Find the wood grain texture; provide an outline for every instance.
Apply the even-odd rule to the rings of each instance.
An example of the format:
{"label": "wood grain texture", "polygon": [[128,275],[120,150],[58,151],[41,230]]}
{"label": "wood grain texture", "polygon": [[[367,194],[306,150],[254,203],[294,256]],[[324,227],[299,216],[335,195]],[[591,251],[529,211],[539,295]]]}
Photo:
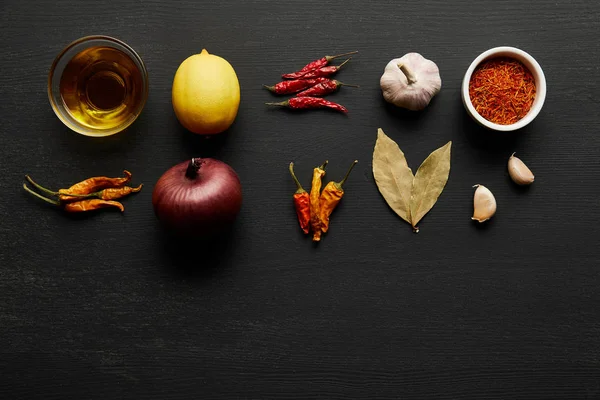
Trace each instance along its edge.
{"label": "wood grain texture", "polygon": [[[600,399],[600,216],[599,105],[600,3],[586,0],[562,1],[386,1],[303,2],[301,8],[274,1],[190,1],[126,0],[109,5],[94,1],[4,0],[0,6],[0,102],[2,153],[0,160],[0,399],[310,399]],[[52,113],[45,91],[47,73],[54,57],[70,41],[88,34],[108,34],[128,42],[143,57],[150,75],[150,96],[143,114],[127,132],[99,141],[69,132]],[[155,220],[150,201],[153,184],[167,168],[191,156],[214,156],[234,166],[244,186],[244,205],[234,233],[220,244],[189,248],[164,236]],[[458,89],[467,66],[480,52],[498,45],[514,45],[532,54],[544,68],[548,84],[547,102],[538,118],[520,133],[495,135],[476,126],[464,112]],[[204,48],[231,61],[243,87],[238,119],[226,135],[208,142],[183,131],[173,114],[170,101],[171,82],[179,62]],[[379,126],[405,150],[409,165],[416,166],[434,149],[453,140],[451,177],[437,204],[421,222],[418,236],[390,210],[376,188],[371,171],[372,152]],[[344,88],[332,98],[350,108],[348,117],[329,112],[292,113],[263,106],[274,98],[260,85],[276,83],[279,76],[323,55],[360,50],[338,79],[362,86],[358,89]],[[142,192],[124,202],[127,211],[72,218],[37,202],[20,189],[25,172],[53,188],[96,174],[118,174],[126,167],[145,185]],[[328,178],[339,180],[353,159],[360,160],[346,187],[347,195],[332,217],[331,230],[317,248],[299,232],[290,199],[295,187],[286,170],[290,160],[307,186],[312,168],[329,158]],[[408,114],[384,103],[377,82],[388,60],[414,50],[439,64],[443,88],[425,112]],[[471,224],[472,184],[489,186],[498,201],[498,215],[484,227]],[[505,164],[514,150],[532,168],[537,181],[525,191],[511,185]]]}

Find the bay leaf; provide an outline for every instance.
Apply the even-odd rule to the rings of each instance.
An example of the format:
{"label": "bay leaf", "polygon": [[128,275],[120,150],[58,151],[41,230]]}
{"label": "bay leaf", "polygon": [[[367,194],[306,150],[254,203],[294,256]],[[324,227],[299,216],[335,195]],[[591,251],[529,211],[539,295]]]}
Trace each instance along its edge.
{"label": "bay leaf", "polygon": [[451,148],[452,143],[451,141],[442,147],[432,152],[423,162],[415,174],[410,207],[411,219],[411,223],[416,232],[418,232],[417,224],[432,208],[441,194],[448,180],[450,170]]}
{"label": "bay leaf", "polygon": [[410,209],[412,188],[414,176],[411,169],[409,168],[404,154],[396,143],[390,138],[379,128],[373,156],[373,172],[376,183],[380,192],[388,204],[397,215],[407,222],[411,223]]}

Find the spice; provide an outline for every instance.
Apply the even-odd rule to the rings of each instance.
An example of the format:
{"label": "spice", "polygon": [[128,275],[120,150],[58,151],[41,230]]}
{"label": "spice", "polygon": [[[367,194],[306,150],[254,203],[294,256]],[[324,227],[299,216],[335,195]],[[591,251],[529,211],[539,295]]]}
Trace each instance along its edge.
{"label": "spice", "polygon": [[404,154],[397,144],[390,138],[379,127],[377,138],[373,155],[372,168],[375,181],[380,192],[392,210],[400,217],[407,222],[411,224],[410,205],[414,175],[408,165]]}
{"label": "spice", "polygon": [[111,178],[102,176],[89,178],[71,186],[67,189],[59,189],[59,193],[63,195],[83,195],[92,193],[107,188],[122,187],[131,180],[131,172],[124,170],[125,177],[121,178]]}
{"label": "spice", "polygon": [[313,232],[313,241],[320,241],[322,230],[322,225],[320,207],[320,195],[322,183],[322,179],[325,174],[325,169],[328,161],[325,161],[321,166],[314,168],[310,196],[310,216],[311,228]]}
{"label": "spice", "polygon": [[473,73],[469,85],[469,97],[476,111],[487,120],[496,124],[507,125],[515,123],[521,119],[529,112],[535,99],[536,93],[535,81],[530,71],[519,61],[505,57],[501,57],[488,60],[479,65]]}
{"label": "spice", "polygon": [[350,59],[346,59],[342,64],[335,66],[327,66],[315,69],[309,72],[302,76],[303,79],[309,79],[321,77],[327,77],[332,75],[338,72],[346,63],[350,61]]}
{"label": "spice", "polygon": [[324,108],[328,108],[346,113],[349,111],[346,108],[340,104],[316,97],[294,97],[283,102],[277,103],[264,103],[268,105],[287,107],[293,109],[305,109]]}
{"label": "spice", "polygon": [[330,181],[323,190],[320,197],[320,212],[321,228],[322,232],[328,232],[330,216],[339,203],[344,194],[343,185],[346,181],[353,168],[359,160],[355,160],[350,167],[343,179],[339,182]]}
{"label": "spice", "polygon": [[449,178],[451,155],[451,149],[452,141],[432,152],[422,163],[415,174],[413,184],[410,208],[411,216],[411,223],[414,231],[418,234],[419,230],[417,225],[420,221],[434,206],[442,192]]}
{"label": "spice", "polygon": [[281,76],[285,79],[289,79],[306,78],[305,76],[307,73],[326,66],[333,60],[340,57],[355,54],[359,51],[352,51],[354,52],[345,53],[332,56],[325,56],[317,60],[311,62],[298,71],[293,73],[284,74]]}
{"label": "spice", "polygon": [[358,87],[357,85],[352,85],[346,84],[336,80],[327,79],[295,95],[298,97],[311,97],[324,96],[328,94],[332,93],[338,90],[341,86]]}
{"label": "spice", "polygon": [[373,155],[373,172],[378,189],[390,207],[403,219],[411,224],[415,233],[419,232],[418,223],[434,206],[442,192],[448,180],[450,169],[451,142],[432,152],[423,162],[414,176],[407,163],[404,154],[395,142],[379,128],[378,136]]}
{"label": "spice", "polygon": [[343,106],[339,104],[319,98],[326,95],[334,92],[342,86],[350,86],[359,87],[354,85],[345,84],[339,81],[328,78],[339,71],[344,65],[350,61],[350,57],[339,65],[327,65],[335,58],[357,53],[358,52],[352,52],[333,56],[327,56],[309,63],[299,71],[289,74],[284,74],[283,77],[291,80],[280,82],[272,86],[265,86],[266,89],[276,94],[283,94],[298,93],[295,97],[279,103],[265,103],[269,105],[287,107],[293,109],[301,109],[328,108],[347,113],[348,110]]}
{"label": "spice", "polygon": [[442,84],[438,66],[432,61],[425,58],[420,53],[408,53],[401,57],[391,60],[386,66],[383,74],[380,79],[380,86],[385,100],[390,103],[400,107],[415,111],[422,110],[429,104],[431,100],[441,89]]}
{"label": "spice", "polygon": [[137,187],[124,186],[131,178],[131,173],[125,170],[125,177],[121,178],[96,177],[90,178],[73,185],[68,189],[61,189],[57,191],[50,190],[36,183],[30,176],[26,175],[26,179],[34,188],[47,195],[55,197],[56,198],[48,198],[32,190],[25,184],[23,186],[25,190],[42,200],[50,204],[61,207],[68,212],[82,212],[111,207],[117,207],[122,213],[125,209],[121,203],[114,201],[130,194],[139,192],[142,188],[142,183]]}
{"label": "spice", "polygon": [[521,159],[515,156],[515,153],[513,153],[508,162],[508,168],[509,174],[512,180],[518,185],[524,186],[534,183],[535,177],[533,173]]}
{"label": "spice", "polygon": [[143,184],[141,184],[137,187],[133,187],[127,186],[107,188],[95,192],[84,194],[78,194],[68,193],[70,195],[62,194],[60,190],[57,192],[52,191],[36,183],[30,176],[26,175],[26,179],[37,189],[47,194],[58,197],[60,202],[69,202],[78,201],[87,198],[98,198],[104,200],[114,200],[119,199],[133,193],[141,191]]}
{"label": "spice", "polygon": [[125,210],[122,204],[116,201],[112,201],[99,199],[90,199],[80,200],[68,203],[63,203],[59,200],[54,200],[44,197],[28,188],[24,183],[23,188],[33,195],[46,202],[56,206],[62,206],[65,211],[70,212],[81,212],[90,211],[103,208],[114,207],[118,208],[122,212]]}
{"label": "spice", "polygon": [[98,192],[92,193],[99,198],[105,200],[114,200],[119,199],[128,195],[132,193],[136,193],[141,191],[143,184],[141,184],[137,187],[132,187],[126,186],[118,188],[108,188]]}
{"label": "spice", "polygon": [[311,216],[310,213],[310,197],[308,193],[304,189],[301,185],[294,172],[293,167],[294,165],[292,161],[289,166],[289,170],[291,175],[297,186],[297,189],[293,196],[294,204],[300,226],[302,230],[305,234],[309,234]]}
{"label": "spice", "polygon": [[115,201],[111,201],[99,199],[86,199],[88,200],[83,200],[66,204],[65,203],[64,210],[68,212],[83,212],[95,210],[103,208],[116,207],[122,212],[124,212],[124,206],[119,202]]}
{"label": "spice", "polygon": [[476,190],[474,194],[473,202],[474,210],[472,220],[482,223],[490,219],[495,213],[497,209],[497,204],[494,196],[490,190],[486,187],[478,184],[473,186]]}
{"label": "spice", "polygon": [[276,94],[289,94],[298,92],[304,89],[312,87],[318,84],[330,80],[324,76],[319,78],[309,79],[299,79],[283,81],[276,84],[272,86],[268,86],[264,85],[265,88],[272,92]]}

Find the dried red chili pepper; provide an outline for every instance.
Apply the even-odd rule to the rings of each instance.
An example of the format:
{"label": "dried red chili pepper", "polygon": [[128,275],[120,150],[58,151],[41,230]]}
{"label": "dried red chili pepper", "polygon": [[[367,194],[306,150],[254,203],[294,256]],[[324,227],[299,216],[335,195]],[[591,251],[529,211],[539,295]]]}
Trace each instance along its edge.
{"label": "dried red chili pepper", "polygon": [[303,77],[309,72],[313,71],[319,68],[324,67],[330,63],[334,59],[344,56],[346,56],[358,53],[358,51],[352,51],[354,52],[345,53],[332,56],[325,56],[317,60],[311,62],[298,71],[297,72],[284,74],[281,76],[285,79],[295,79]]}
{"label": "dried red chili pepper", "polygon": [[339,182],[330,181],[323,190],[320,197],[320,216],[322,232],[327,232],[329,227],[330,216],[339,203],[344,194],[343,185],[346,181],[352,170],[358,161],[359,160],[355,160],[350,167],[343,179]]}
{"label": "dried red chili pepper", "polygon": [[320,194],[322,183],[322,179],[326,172],[325,169],[328,161],[325,161],[321,166],[314,168],[310,194],[310,223],[313,234],[313,241],[320,241],[322,230],[322,222],[320,216],[321,215],[320,208]]}
{"label": "dried red chili pepper", "polygon": [[315,85],[297,94],[296,93],[296,97],[311,97],[324,96],[333,92],[337,91],[341,86],[358,87],[360,86],[354,85],[346,84],[336,80],[327,79]]}
{"label": "dried red chili pepper", "polygon": [[116,207],[122,212],[125,210],[121,202],[98,199],[87,199],[66,203],[62,203],[58,200],[54,200],[44,197],[28,188],[25,183],[23,186],[25,190],[42,200],[56,206],[63,207],[64,210],[68,212],[82,212],[94,210],[102,208],[112,207]]}
{"label": "dried red chili pepper", "polygon": [[316,69],[308,72],[302,76],[302,79],[311,79],[321,77],[328,77],[338,72],[344,65],[350,61],[350,59],[346,59],[342,64],[335,66],[327,66]]}
{"label": "dried red chili pepper", "polygon": [[289,94],[298,92],[304,89],[309,88],[320,83],[328,80],[328,78],[322,77],[321,78],[307,79],[300,79],[284,81],[278,83],[272,86],[262,85],[267,89],[272,92],[276,94]]}
{"label": "dried red chili pepper", "polygon": [[346,113],[349,111],[346,108],[340,104],[316,97],[294,97],[283,102],[277,103],[264,103],[267,105],[287,107],[293,109],[304,109],[325,108],[329,108]]}
{"label": "dried red chili pepper", "polygon": [[293,197],[295,208],[300,226],[302,230],[305,234],[309,234],[311,216],[310,215],[310,197],[308,193],[301,185],[295,174],[293,170],[293,162],[291,162],[289,166],[289,171],[297,186],[297,189]]}

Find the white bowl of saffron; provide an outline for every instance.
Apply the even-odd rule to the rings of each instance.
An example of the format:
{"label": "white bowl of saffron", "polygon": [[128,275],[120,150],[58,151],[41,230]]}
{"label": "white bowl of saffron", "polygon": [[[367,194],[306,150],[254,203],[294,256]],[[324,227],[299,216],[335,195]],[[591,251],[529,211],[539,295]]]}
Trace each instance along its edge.
{"label": "white bowl of saffron", "polygon": [[493,48],[482,53],[473,61],[467,70],[462,83],[461,94],[463,103],[469,115],[477,122],[487,128],[497,131],[512,131],[522,128],[531,122],[540,112],[544,103],[546,95],[546,80],[541,67],[531,55],[517,48],[504,46]]}

